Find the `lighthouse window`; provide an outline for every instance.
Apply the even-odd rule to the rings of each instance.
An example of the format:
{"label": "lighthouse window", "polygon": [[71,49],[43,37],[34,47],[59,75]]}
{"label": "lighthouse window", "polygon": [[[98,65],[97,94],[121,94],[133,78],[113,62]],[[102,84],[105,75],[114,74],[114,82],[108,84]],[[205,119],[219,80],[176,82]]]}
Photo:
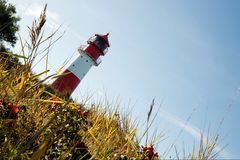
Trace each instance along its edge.
{"label": "lighthouse window", "polygon": [[103,53],[104,51],[107,47],[105,40],[101,37],[100,36],[96,36],[96,38],[93,42]]}

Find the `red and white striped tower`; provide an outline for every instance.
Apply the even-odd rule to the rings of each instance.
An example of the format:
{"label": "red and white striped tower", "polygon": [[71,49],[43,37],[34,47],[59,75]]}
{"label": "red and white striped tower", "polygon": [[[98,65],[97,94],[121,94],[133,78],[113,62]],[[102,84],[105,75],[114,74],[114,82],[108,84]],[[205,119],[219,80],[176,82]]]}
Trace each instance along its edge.
{"label": "red and white striped tower", "polygon": [[101,62],[100,56],[104,56],[105,55],[107,51],[109,46],[108,37],[109,34],[104,35],[96,34],[87,41],[87,45],[88,46],[84,47],[81,46],[78,50],[80,54],[69,67],[60,74],[52,84],[52,87],[61,94],[70,96],[79,84],[86,74],[90,69],[93,66],[98,66]]}

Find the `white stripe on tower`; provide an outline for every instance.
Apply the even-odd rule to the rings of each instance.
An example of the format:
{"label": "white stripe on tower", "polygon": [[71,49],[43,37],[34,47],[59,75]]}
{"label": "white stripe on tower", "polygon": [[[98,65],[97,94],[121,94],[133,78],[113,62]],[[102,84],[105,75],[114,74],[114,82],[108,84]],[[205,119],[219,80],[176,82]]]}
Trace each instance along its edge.
{"label": "white stripe on tower", "polygon": [[78,80],[82,80],[86,74],[90,69],[91,67],[95,65],[95,63],[92,59],[92,58],[88,57],[90,56],[88,55],[84,52],[85,51],[79,50],[80,56],[78,56],[75,60],[67,69],[71,72],[76,76],[80,79]]}

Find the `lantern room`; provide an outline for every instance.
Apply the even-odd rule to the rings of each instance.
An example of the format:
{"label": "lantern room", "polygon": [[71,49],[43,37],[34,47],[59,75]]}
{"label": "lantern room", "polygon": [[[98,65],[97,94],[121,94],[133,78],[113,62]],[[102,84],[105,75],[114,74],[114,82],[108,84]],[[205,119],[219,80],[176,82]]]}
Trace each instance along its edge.
{"label": "lantern room", "polygon": [[110,47],[108,40],[108,36],[109,34],[104,35],[96,34],[94,34],[96,35],[92,37],[87,41],[88,45],[85,49],[85,50],[90,57],[96,62],[100,56],[103,56],[107,53],[108,49],[109,45]]}

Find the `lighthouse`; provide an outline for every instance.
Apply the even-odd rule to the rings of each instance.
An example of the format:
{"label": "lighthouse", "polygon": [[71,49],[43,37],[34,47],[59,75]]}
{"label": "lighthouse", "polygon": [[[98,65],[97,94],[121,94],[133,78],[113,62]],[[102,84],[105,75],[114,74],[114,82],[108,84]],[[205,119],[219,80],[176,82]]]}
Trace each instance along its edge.
{"label": "lighthouse", "polygon": [[70,96],[85,76],[92,66],[97,66],[101,63],[101,59],[100,57],[105,55],[107,52],[109,47],[110,47],[108,39],[108,34],[104,35],[96,34],[94,36],[90,38],[87,42],[87,46],[80,46],[78,50],[79,54],[79,55],[68,68],[63,71],[54,81],[51,86],[52,86],[54,90],[55,90],[62,95],[65,95]]}

